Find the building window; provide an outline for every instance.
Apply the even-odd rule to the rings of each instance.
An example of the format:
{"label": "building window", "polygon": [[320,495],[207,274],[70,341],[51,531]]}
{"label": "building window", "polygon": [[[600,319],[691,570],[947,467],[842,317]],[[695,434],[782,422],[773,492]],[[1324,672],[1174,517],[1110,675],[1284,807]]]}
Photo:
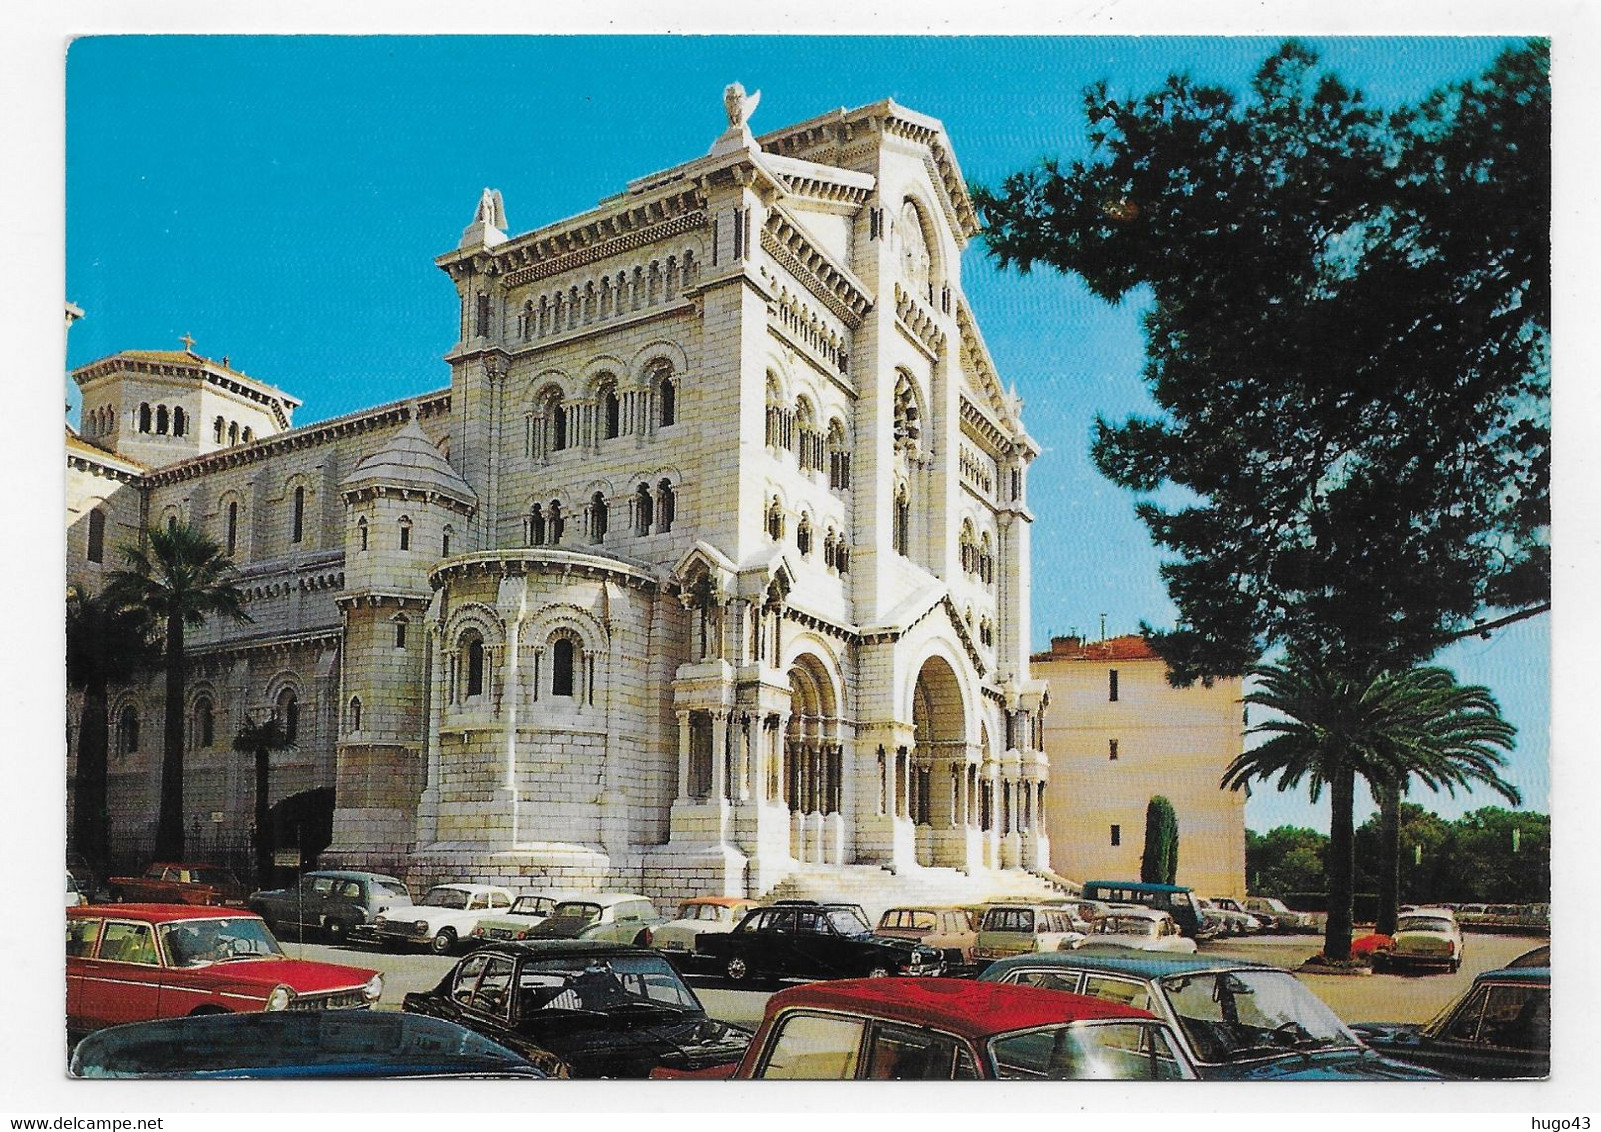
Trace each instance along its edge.
{"label": "building window", "polygon": [[650,535],[653,524],[654,503],[648,484],[642,483],[638,487],[636,494],[636,533],[640,535]]}
{"label": "building window", "polygon": [[827,439],[829,484],[830,490],[842,491],[850,489],[850,454],[846,446],[843,426],[836,420],[830,424]]}
{"label": "building window", "polygon": [[90,512],[88,520],[87,546],[86,557],[89,562],[104,563],[104,553],[105,512],[97,508]]}
{"label": "building window", "polygon": [[156,422],[155,431],[157,435],[167,435],[169,431],[169,411],[166,405],[158,405],[156,409]]}
{"label": "building window", "polygon": [[181,437],[185,435],[186,425],[186,415],[182,407],[174,407],[172,411],[172,434],[176,437]]}
{"label": "building window", "polygon": [[894,497],[892,519],[892,543],[896,552],[903,556],[909,556],[910,503],[907,489],[904,484],[898,486]]}
{"label": "building window", "polygon": [[783,512],[776,497],[771,501],[766,518],[766,527],[769,538],[775,541],[782,539],[784,531]]}
{"label": "building window", "polygon": [[239,427],[237,422],[230,422],[228,429],[228,443],[230,446],[238,444],[239,439]]}
{"label": "building window", "polygon": [[1108,739],[1109,761],[1117,761],[1119,758],[1119,741],[1116,739]]}
{"label": "building window", "polygon": [[223,442],[226,423],[223,417],[219,416],[214,420],[214,441],[220,446]]}
{"label": "building window", "polygon": [[197,748],[211,748],[214,742],[214,713],[212,701],[208,696],[201,696],[196,702],[194,713],[193,733]]}
{"label": "building window", "polygon": [[551,409],[552,439],[551,451],[563,451],[567,446],[567,413],[564,406],[558,402],[553,402]]}
{"label": "building window", "polygon": [[152,429],[152,415],[151,406],[147,403],[142,403],[138,411],[138,431],[141,433],[150,433]]}
{"label": "building window", "polygon": [[297,742],[299,714],[297,695],[292,688],[284,688],[277,697],[276,715],[283,728],[286,741],[292,745]]}
{"label": "building window", "polygon": [[669,481],[663,478],[658,485],[658,530],[663,533],[670,532],[675,517],[676,503],[675,493]]}
{"label": "building window", "polygon": [[410,549],[412,524],[408,517],[402,517],[399,522],[399,549],[405,551]]}
{"label": "building window", "polygon": [[541,504],[535,503],[532,507],[528,521],[528,530],[527,541],[530,546],[544,545],[546,532],[546,524]]}
{"label": "building window", "polygon": [[366,518],[358,519],[357,527],[359,551],[367,551],[369,548],[369,528]]}
{"label": "building window", "polygon": [[475,634],[467,641],[465,650],[466,654],[465,696],[470,697],[481,695],[483,691],[485,663],[484,643],[480,637]]}
{"label": "building window", "polygon": [[442,533],[442,557],[449,557],[451,552],[451,543],[453,531],[451,527],[447,526]]}
{"label": "building window", "polygon": [[407,647],[407,630],[409,622],[403,615],[394,619],[394,648],[403,649]]}
{"label": "building window", "polygon": [[797,528],[797,549],[802,556],[809,556],[812,543],[812,532],[809,517],[803,516]]}
{"label": "building window", "polygon": [[578,651],[573,640],[567,637],[560,637],[555,640],[553,646],[552,695],[568,697],[573,696],[574,676]]}
{"label": "building window", "polygon": [[352,697],[349,703],[348,730],[353,732],[361,730],[362,724],[362,703],[359,697]]}
{"label": "building window", "polygon": [[615,387],[608,387],[602,397],[602,409],[604,432],[604,437],[610,439],[618,437],[620,430],[620,403]]}
{"label": "building window", "polygon": [[237,549],[238,505],[237,501],[230,501],[227,507],[227,520],[226,553],[231,556],[235,554]]}
{"label": "building window", "polygon": [[1119,674],[1117,669],[1110,669],[1108,673],[1108,686],[1109,702],[1115,702],[1119,700]]}
{"label": "building window", "polygon": [[564,531],[564,521],[560,502],[553,500],[549,506],[548,531],[550,545],[556,545],[560,544]]}
{"label": "building window", "polygon": [[254,439],[252,427],[246,425],[243,429],[240,436],[242,443],[249,443]]}
{"label": "building window", "polygon": [[673,425],[676,419],[676,385],[669,367],[659,378],[657,387],[659,402],[659,421],[661,428]]}
{"label": "building window", "polygon": [[607,531],[608,509],[603,493],[597,491],[592,495],[590,511],[590,528],[592,541],[596,543],[603,542]]}
{"label": "building window", "polygon": [[292,532],[291,537],[293,543],[299,543],[303,540],[304,526],[305,498],[305,488],[297,486],[294,490],[293,497]]}
{"label": "building window", "polygon": [[117,735],[117,750],[124,757],[138,752],[140,737],[140,723],[137,709],[132,704],[124,707],[118,718]]}
{"label": "building window", "polygon": [[487,337],[490,332],[490,296],[486,293],[479,293],[476,298],[475,336],[480,337]]}
{"label": "building window", "polygon": [[1121,845],[1121,826],[1113,823],[1110,827],[1110,845],[1114,847]]}

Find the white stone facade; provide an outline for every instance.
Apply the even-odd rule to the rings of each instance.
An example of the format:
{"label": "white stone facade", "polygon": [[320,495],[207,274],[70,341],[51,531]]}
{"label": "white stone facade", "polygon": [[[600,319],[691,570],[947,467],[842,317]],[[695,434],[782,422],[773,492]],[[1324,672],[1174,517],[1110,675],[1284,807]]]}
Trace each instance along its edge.
{"label": "white stone facade", "polygon": [[[156,388],[128,354],[78,370],[94,445],[138,460],[121,482],[146,524],[181,515],[235,547],[255,622],[196,633],[191,695],[212,694],[220,753],[245,712],[297,699],[302,736],[287,777],[336,789],[334,860],[434,879],[602,884],[670,898],[701,892],[761,895],[809,867],[1047,868],[1042,684],[1029,676],[1027,467],[1038,451],[993,369],[960,286],[960,253],[977,221],[941,125],[887,101],[753,138],[733,101],[729,128],[706,157],[641,180],[582,215],[511,238],[498,194],[487,191],[458,248],[438,258],[461,297],[448,391],[289,431],[293,399],[257,382],[233,379],[226,407],[215,402],[220,367],[190,354],[166,399],[208,430],[174,463],[153,434],[125,431]],[[123,833],[151,818],[160,726],[148,726],[141,751],[113,757],[113,795],[148,769],[143,805],[116,810]],[[187,804],[242,814],[250,804],[219,781]],[[250,421],[253,442],[210,449],[217,419]],[[127,691],[155,724],[159,686]],[[197,783],[213,757],[201,749],[189,761]]]}

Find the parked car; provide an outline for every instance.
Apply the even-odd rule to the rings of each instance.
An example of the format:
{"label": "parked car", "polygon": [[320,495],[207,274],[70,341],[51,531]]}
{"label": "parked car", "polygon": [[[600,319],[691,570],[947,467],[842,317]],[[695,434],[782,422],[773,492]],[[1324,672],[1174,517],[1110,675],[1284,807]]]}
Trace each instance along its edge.
{"label": "parked car", "polygon": [[692,966],[696,956],[696,940],[701,933],[719,934],[731,931],[750,910],[760,906],[759,902],[739,897],[703,896],[681,901],[676,918],[650,929],[649,945],[676,960]]}
{"label": "parked car", "polygon": [[853,905],[791,903],[751,910],[731,932],[697,936],[697,953],[708,966],[735,981],[790,978],[823,979],[898,975],[939,975],[943,967],[941,950],[903,939],[874,935],[864,915]]}
{"label": "parked car", "polygon": [[109,902],[111,898],[103,883],[102,875],[88,861],[82,854],[76,851],[67,851],[65,862],[67,870],[71,873],[78,888],[91,904]]}
{"label": "parked car", "polygon": [[514,940],[528,938],[534,929],[550,917],[555,908],[563,902],[581,897],[580,893],[571,890],[543,889],[517,895],[510,908],[501,913],[483,916],[472,930],[470,939],[474,944],[492,940]]}
{"label": "parked car", "polygon": [[1373,955],[1374,970],[1427,967],[1443,967],[1453,972],[1460,968],[1463,954],[1463,940],[1460,928],[1452,912],[1442,908],[1421,908],[1399,917],[1390,948],[1375,951]]}
{"label": "parked car", "polygon": [[244,906],[247,890],[230,870],[209,864],[156,862],[150,865],[141,877],[111,877],[107,883],[112,902]]}
{"label": "parked car", "polygon": [[1275,930],[1286,933],[1315,931],[1316,927],[1315,919],[1310,914],[1289,909],[1282,900],[1274,897],[1248,896],[1245,901],[1246,910],[1259,917],[1265,915],[1271,916],[1275,922]]}
{"label": "parked car", "polygon": [[118,1024],[202,1013],[366,1008],[381,997],[382,976],[374,970],[287,958],[261,917],[244,912],[180,905],[86,905],[66,910],[67,1029],[76,1034]]}
{"label": "parked car", "polygon": [[247,907],[263,917],[276,933],[300,940],[307,929],[319,932],[334,940],[346,939],[353,932],[371,926],[380,913],[411,904],[411,896],[405,884],[397,878],[380,874],[346,871],[319,871],[304,874],[294,887],[254,892],[247,898]]}
{"label": "parked car", "polygon": [[292,1012],[199,1016],[117,1025],[87,1036],[73,1051],[68,1072],[73,1077],[135,1079],[293,1078],[543,1078],[551,1075],[518,1054],[462,1026],[436,1018],[390,1012]]}
{"label": "parked car", "polygon": [[533,940],[489,943],[463,959],[430,991],[406,994],[402,1009],[459,1023],[537,1062],[554,1055],[574,1078],[643,1078],[662,1066],[688,1070],[737,1064],[750,1040],[750,1031],[711,1019],[696,996],[665,956],[629,945],[580,940]]}
{"label": "parked car", "polygon": [[654,928],[664,922],[648,897],[632,893],[597,893],[562,902],[555,907],[548,918],[533,929],[529,938],[550,939],[580,939],[648,946]]}
{"label": "parked car", "polygon": [[1521,954],[1511,961],[1505,964],[1505,968],[1550,967],[1551,945],[1547,943],[1536,947]]}
{"label": "parked car", "polygon": [[1519,967],[1488,971],[1476,977],[1472,986],[1425,1026],[1396,1023],[1359,1023],[1352,1028],[1375,1049],[1392,1058],[1436,1070],[1450,1077],[1481,1079],[1542,1078],[1550,1075],[1550,967]]}
{"label": "parked car", "polygon": [[739,1065],[695,1073],[657,1071],[655,1078],[730,1077],[737,1079],[866,1080],[1077,1079],[1164,1080],[1193,1078],[1194,1074],[1177,1055],[1172,1031],[1148,1012],[1095,999],[1022,987],[951,979],[886,978],[808,984],[784,990],[769,999],[761,1026]]}
{"label": "parked car", "polygon": [[1175,885],[1132,881],[1089,881],[1084,884],[1082,895],[1087,898],[1098,900],[1111,904],[1132,904],[1168,912],[1179,925],[1184,934],[1193,938],[1207,934],[1208,924],[1188,887]]}
{"label": "parked car", "polygon": [[1438,1079],[1436,1072],[1384,1058],[1367,1047],[1323,1002],[1289,972],[1275,967],[1213,957],[1085,949],[1011,958],[995,963],[979,979],[1081,994],[1149,1011],[1174,1029],[1182,1055],[1202,1078],[1253,1080],[1286,1078],[1335,1080]]}
{"label": "parked car", "polygon": [[905,939],[939,949],[943,954],[946,971],[973,963],[978,939],[975,922],[970,912],[963,907],[942,905],[892,907],[883,913],[874,931],[877,936]]}
{"label": "parked car", "polygon": [[1225,896],[1209,898],[1207,902],[1219,912],[1227,921],[1233,934],[1239,935],[1259,933],[1265,926],[1262,920],[1247,910],[1237,898]]}
{"label": "parked car", "polygon": [[1028,952],[1051,951],[1079,946],[1087,936],[1068,909],[1044,904],[998,903],[987,908],[979,925],[973,953],[976,960],[982,962]]}
{"label": "parked car", "polygon": [[419,904],[396,907],[375,917],[373,926],[380,942],[425,946],[435,954],[449,954],[461,940],[468,938],[483,916],[508,909],[513,901],[510,891],[499,886],[454,883],[433,886]]}
{"label": "parked car", "polygon": [[80,888],[72,872],[68,869],[65,873],[65,906],[70,908],[88,904],[88,899]]}
{"label": "parked car", "polygon": [[1168,913],[1150,908],[1116,908],[1096,924],[1096,933],[1083,941],[1081,947],[1111,947],[1194,955],[1197,950],[1196,941],[1183,935],[1176,921]]}

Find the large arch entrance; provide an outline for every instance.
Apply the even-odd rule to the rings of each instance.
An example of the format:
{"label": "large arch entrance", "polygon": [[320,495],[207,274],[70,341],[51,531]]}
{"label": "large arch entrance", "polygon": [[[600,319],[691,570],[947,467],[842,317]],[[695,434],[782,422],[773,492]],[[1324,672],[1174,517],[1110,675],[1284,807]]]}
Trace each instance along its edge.
{"label": "large arch entrance", "polygon": [[905,782],[906,800],[905,812],[914,824],[917,863],[965,868],[967,861],[966,833],[969,823],[971,781],[968,768],[967,720],[958,677],[948,661],[936,655],[923,662],[914,690],[912,706],[914,745],[907,758],[908,766],[898,767],[897,781]]}
{"label": "large arch entrance", "polygon": [[820,863],[839,863],[843,860],[844,758],[838,697],[829,673],[817,657],[802,653],[789,669],[790,712],[786,729],[781,795],[790,813],[792,855],[798,860]]}

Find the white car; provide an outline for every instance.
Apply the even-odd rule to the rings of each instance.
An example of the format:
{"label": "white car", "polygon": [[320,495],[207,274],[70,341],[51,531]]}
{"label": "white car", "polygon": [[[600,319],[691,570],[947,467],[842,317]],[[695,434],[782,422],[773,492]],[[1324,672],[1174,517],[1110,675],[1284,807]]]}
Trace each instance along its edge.
{"label": "white car", "polygon": [[1272,918],[1280,932],[1300,932],[1316,930],[1316,919],[1308,913],[1291,910],[1278,898],[1255,896],[1248,896],[1244,903],[1246,909],[1255,914]]}
{"label": "white car", "polygon": [[392,909],[375,919],[374,928],[381,942],[424,945],[436,954],[449,954],[459,942],[470,937],[482,917],[509,909],[513,901],[512,893],[503,887],[477,884],[445,884],[432,887],[423,899],[414,905]]}
{"label": "white car", "polygon": [[1083,942],[1086,948],[1114,947],[1140,950],[1192,954],[1198,950],[1194,940],[1184,936],[1180,927],[1170,914],[1161,910],[1137,907],[1116,907],[1096,924],[1096,933]]}
{"label": "white car", "polygon": [[65,907],[72,907],[86,905],[88,900],[79,887],[76,879],[71,872],[67,871],[65,875]]}
{"label": "white car", "polygon": [[726,933],[732,931],[747,912],[760,905],[759,901],[735,897],[706,896],[687,899],[680,904],[676,918],[651,929],[649,945],[680,960],[692,957],[696,950],[696,937],[703,933]]}
{"label": "white car", "polygon": [[533,930],[550,916],[556,906],[564,902],[582,899],[585,894],[579,890],[543,889],[520,893],[507,911],[482,917],[471,933],[471,939],[475,944],[493,941],[528,939]]}
{"label": "white car", "polygon": [[1209,904],[1226,919],[1233,934],[1253,934],[1262,930],[1263,922],[1250,913],[1235,897],[1216,897],[1201,901]]}
{"label": "white car", "polygon": [[587,894],[558,904],[549,917],[531,933],[531,938],[595,940],[649,947],[653,930],[664,922],[647,896],[635,893],[604,892]]}
{"label": "white car", "polygon": [[1454,914],[1446,908],[1422,907],[1399,916],[1393,946],[1374,955],[1375,969],[1395,969],[1405,967],[1440,966],[1454,972],[1461,966],[1463,951],[1463,936]]}

